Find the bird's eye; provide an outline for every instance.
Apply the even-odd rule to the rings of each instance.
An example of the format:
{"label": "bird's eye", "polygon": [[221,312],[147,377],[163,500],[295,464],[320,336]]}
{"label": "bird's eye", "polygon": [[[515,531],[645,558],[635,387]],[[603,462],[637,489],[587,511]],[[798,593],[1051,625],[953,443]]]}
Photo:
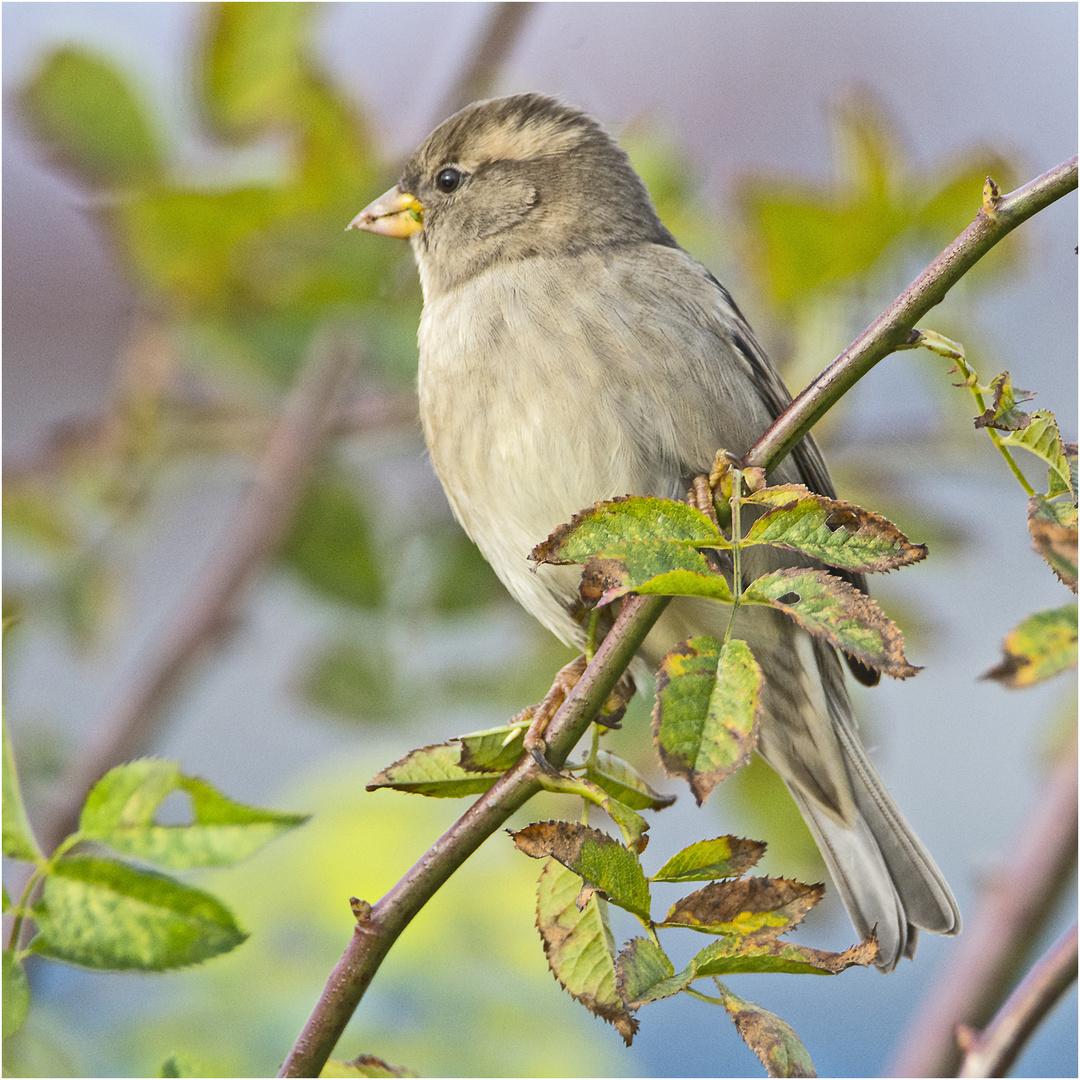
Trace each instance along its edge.
{"label": "bird's eye", "polygon": [[464,177],[461,171],[452,167],[447,167],[442,169],[436,174],[435,183],[438,189],[444,193],[451,193],[459,187]]}

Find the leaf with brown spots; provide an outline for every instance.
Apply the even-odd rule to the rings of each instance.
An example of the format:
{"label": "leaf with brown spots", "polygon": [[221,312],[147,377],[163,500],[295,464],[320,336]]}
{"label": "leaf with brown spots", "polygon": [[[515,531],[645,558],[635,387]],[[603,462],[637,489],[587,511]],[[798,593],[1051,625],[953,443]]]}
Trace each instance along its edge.
{"label": "leaf with brown spots", "polygon": [[739,1034],[760,1060],[770,1077],[816,1077],[817,1073],[805,1047],[792,1028],[777,1015],[735,995],[721,981],[715,980],[723,1003]]}
{"label": "leaf with brown spots", "polygon": [[1051,501],[1036,493],[1029,501],[1028,514],[1028,525],[1035,550],[1047,563],[1059,579],[1075,594],[1077,590],[1078,533],[1077,523],[1078,513],[1076,505],[1062,500]]}
{"label": "leaf with brown spots", "polygon": [[747,762],[757,741],[761,704],[762,671],[744,641],[736,639],[723,646],[713,638],[703,636],[689,639],[667,654],[657,674],[656,699],[653,714],[654,738],[665,770],[686,779],[700,805],[715,786]]}
{"label": "leaf with brown spots", "polygon": [[829,565],[859,573],[883,572],[918,562],[926,557],[927,547],[911,543],[897,527],[883,517],[850,503],[816,494],[802,485],[789,484],[766,488],[745,498],[743,503],[767,507],[766,512],[753,523],[744,540],[744,545],[767,543],[803,553]]}
{"label": "leaf with brown spots", "polygon": [[614,1025],[629,1047],[638,1028],[638,1021],[631,1016],[616,990],[614,941],[609,928],[607,902],[594,890],[582,888],[581,878],[555,860],[549,860],[540,876],[537,894],[537,925],[551,972],[567,992],[597,1016]]}
{"label": "leaf with brown spots", "polygon": [[902,635],[894,623],[885,616],[873,600],[855,587],[824,571],[790,567],[764,576],[750,583],[744,594],[744,602],[769,604],[785,612],[805,630],[827,641],[867,666],[903,680],[915,674],[921,669],[911,665],[904,658]]}
{"label": "leaf with brown spots", "polygon": [[997,680],[1010,688],[1023,688],[1046,680],[1076,666],[1078,655],[1078,610],[1076,602],[1060,608],[1036,613],[1023,621],[1008,634],[1004,643],[1004,657],[1000,664],[985,673],[984,678]]}
{"label": "leaf with brown spots", "polygon": [[777,937],[797,925],[824,894],[824,884],[808,885],[794,880],[761,877],[738,880],[716,881],[675,902],[660,925],[666,927],[684,927],[708,933],[765,939]]}
{"label": "leaf with brown spots", "polygon": [[562,821],[536,822],[511,835],[519,849],[534,858],[554,858],[599,890],[611,901],[648,921],[650,900],[648,885],[636,854],[605,833],[577,823]]}

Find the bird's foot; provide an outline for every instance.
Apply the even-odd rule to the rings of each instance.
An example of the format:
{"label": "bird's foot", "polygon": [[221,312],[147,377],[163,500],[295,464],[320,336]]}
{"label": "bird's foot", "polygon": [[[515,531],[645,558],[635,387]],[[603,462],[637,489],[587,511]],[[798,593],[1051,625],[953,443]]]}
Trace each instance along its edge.
{"label": "bird's foot", "polygon": [[[529,719],[530,723],[523,739],[523,745],[541,769],[551,775],[558,775],[559,771],[546,759],[547,746],[544,735],[549,724],[579,681],[587,666],[586,656],[580,656],[562,668],[557,674],[550,689],[542,701],[519,714],[518,719]],[[606,727],[617,727],[636,688],[630,673],[625,673],[614,688],[600,711],[595,718],[595,722]]]}

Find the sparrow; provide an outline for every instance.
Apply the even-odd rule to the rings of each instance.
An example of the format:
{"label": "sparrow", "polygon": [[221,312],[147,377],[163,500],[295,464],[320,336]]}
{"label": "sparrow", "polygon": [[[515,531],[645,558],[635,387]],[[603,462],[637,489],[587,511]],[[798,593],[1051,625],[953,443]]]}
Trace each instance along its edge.
{"label": "sparrow", "polygon": [[[531,93],[472,103],[437,127],[410,157],[397,184],[358,214],[349,227],[411,241],[424,298],[418,333],[420,414],[430,457],[454,514],[515,599],[563,641],[582,647],[580,567],[533,565],[528,556],[555,528],[597,501],[630,494],[680,499],[698,475],[709,473],[718,448],[744,454],[791,398],[728,291],[667,231],[626,154],[592,117],[549,97]],[[737,627],[764,673],[758,752],[784,781],[815,839],[857,930],[864,937],[876,929],[883,972],[915,953],[919,930],[955,935],[960,915],[944,877],[897,808],[860,742],[837,652],[772,608],[740,608]],[[722,637],[731,610],[704,599],[677,598],[670,602],[640,651],[654,668],[673,645],[697,633]],[[769,476],[772,483],[801,483],[823,495],[835,495],[824,460],[809,436]],[[747,580],[783,566],[807,564],[800,555],[760,546],[744,551]],[[866,683],[877,678],[856,661],[852,671]]]}

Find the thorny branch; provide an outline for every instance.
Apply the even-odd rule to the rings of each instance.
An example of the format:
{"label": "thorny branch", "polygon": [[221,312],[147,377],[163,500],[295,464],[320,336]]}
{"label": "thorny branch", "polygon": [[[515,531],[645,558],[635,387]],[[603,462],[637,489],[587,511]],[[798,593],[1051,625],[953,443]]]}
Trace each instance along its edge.
{"label": "thorny branch", "polygon": [[[527,756],[484,795],[463,816],[366,915],[361,915],[348,945],[278,1076],[318,1076],[396,936],[465,859],[539,789],[533,760]],[[1075,157],[979,212],[974,222],[793,402],[744,457],[744,466],[774,467],[859,378],[909,339],[918,319],[938,303],[977,261],[1016,226],[1077,187],[1077,161]],[[584,732],[667,603],[667,598],[630,596],[625,600],[619,617],[581,679],[548,728],[549,760],[558,767]]]}

